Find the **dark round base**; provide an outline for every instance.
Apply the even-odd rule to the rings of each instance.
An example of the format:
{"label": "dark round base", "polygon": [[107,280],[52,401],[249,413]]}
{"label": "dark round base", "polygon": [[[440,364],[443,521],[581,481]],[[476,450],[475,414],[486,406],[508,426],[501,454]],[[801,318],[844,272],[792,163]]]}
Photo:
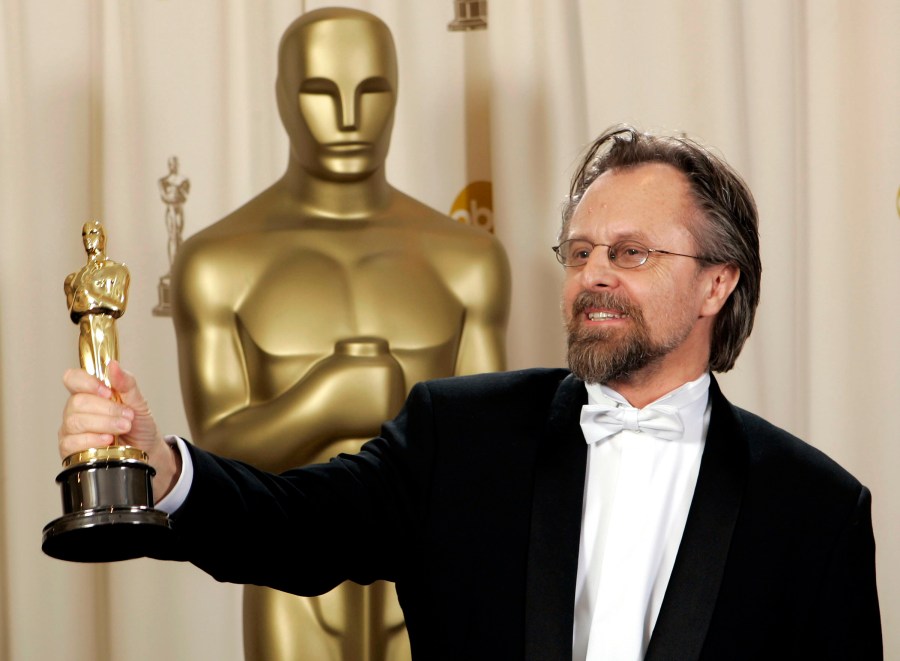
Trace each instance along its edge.
{"label": "dark round base", "polygon": [[51,522],[43,529],[42,551],[53,558],[76,562],[110,562],[163,554],[172,534],[167,515],[157,510],[142,508],[117,507],[104,509],[85,510],[67,514]]}

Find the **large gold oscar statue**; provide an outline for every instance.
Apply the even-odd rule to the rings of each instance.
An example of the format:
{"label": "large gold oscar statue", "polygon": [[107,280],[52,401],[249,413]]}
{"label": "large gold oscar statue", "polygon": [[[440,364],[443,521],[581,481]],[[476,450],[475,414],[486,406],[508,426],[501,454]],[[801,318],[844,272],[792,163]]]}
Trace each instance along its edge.
{"label": "large gold oscar statue", "polygon": [[[386,25],[368,13],[348,9],[322,9],[305,14],[288,28],[279,46],[277,104],[290,141],[289,167],[278,182],[225,218],[187,240],[179,252],[173,274],[173,301],[183,395],[193,437],[200,446],[276,471],[351,451],[377,432],[381,422],[396,413],[408,389],[420,379],[503,369],[509,298],[509,266],[500,244],[488,233],[458,223],[393,188],[386,182],[385,167],[397,95],[397,62],[392,38]],[[380,584],[364,587],[346,583],[325,596],[310,600],[248,585],[244,603],[245,654],[248,659],[366,661],[409,659],[408,642],[392,585]],[[440,172],[441,154],[421,154],[424,167]]]}

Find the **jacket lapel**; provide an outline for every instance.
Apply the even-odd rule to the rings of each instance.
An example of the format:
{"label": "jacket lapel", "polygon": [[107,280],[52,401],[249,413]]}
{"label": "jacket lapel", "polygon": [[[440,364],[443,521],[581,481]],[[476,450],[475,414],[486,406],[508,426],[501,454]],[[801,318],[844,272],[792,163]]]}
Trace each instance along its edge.
{"label": "jacket lapel", "polygon": [[682,539],[658,618],[645,657],[646,661],[686,661],[699,658],[712,616],[723,575],[732,535],[739,511],[747,477],[749,459],[747,443],[731,407],[713,379],[709,388],[712,407],[710,423],[696,487]]}
{"label": "jacket lapel", "polygon": [[571,658],[577,560],[580,536],[587,448],[580,426],[580,412],[588,397],[583,382],[570,375],[560,384],[551,407],[546,428],[537,448],[534,491],[527,570],[526,605],[525,658],[531,660],[562,659]]}

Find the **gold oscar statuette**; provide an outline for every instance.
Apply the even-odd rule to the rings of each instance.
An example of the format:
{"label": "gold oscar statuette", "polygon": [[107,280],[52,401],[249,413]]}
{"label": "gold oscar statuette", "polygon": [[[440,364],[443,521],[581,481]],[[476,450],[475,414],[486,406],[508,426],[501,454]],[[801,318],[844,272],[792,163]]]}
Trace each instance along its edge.
{"label": "gold oscar statuette", "polygon": [[[42,550],[51,557],[78,562],[108,562],[152,555],[164,543],[170,531],[167,514],[154,509],[151,480],[155,473],[142,450],[122,444],[117,439],[111,446],[81,451],[65,458],[62,471],[56,478],[62,489],[63,515],[44,527]],[[82,236],[88,264],[66,277],[64,285],[70,317],[79,328],[79,355],[81,368],[109,385],[108,368],[111,361],[118,360],[118,342],[116,320],[125,313],[130,275],[125,265],[110,260],[106,254],[106,238],[102,223],[91,220],[83,225]]]}

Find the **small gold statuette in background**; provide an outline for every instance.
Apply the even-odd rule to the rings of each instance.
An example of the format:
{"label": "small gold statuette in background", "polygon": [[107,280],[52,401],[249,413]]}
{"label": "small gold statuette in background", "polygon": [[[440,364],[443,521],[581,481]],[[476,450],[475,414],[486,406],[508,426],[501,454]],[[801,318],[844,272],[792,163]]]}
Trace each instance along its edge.
{"label": "small gold statuette in background", "polygon": [[[155,471],[147,462],[147,456],[139,449],[119,444],[118,440],[111,446],[86,450],[69,456],[63,462],[63,471],[55,478],[61,486],[64,515],[44,527],[42,550],[54,558],[84,562],[106,562],[157,554],[169,532],[168,517],[154,508],[151,481]],[[105,232],[99,221],[90,221],[83,226],[82,237],[87,256],[87,265],[66,277],[64,285],[70,318],[79,328],[79,355],[81,368],[109,385],[108,367],[111,361],[119,359],[116,320],[125,313],[130,275],[126,267],[107,258]]]}
{"label": "small gold statuette in background", "polygon": [[154,316],[172,316],[171,301],[171,272],[175,257],[183,241],[184,217],[184,205],[190,192],[190,180],[179,174],[178,169],[179,165],[177,156],[171,156],[168,160],[168,174],[158,180],[158,185],[161,198],[166,207],[165,220],[168,237],[167,251],[169,266],[169,271],[160,278],[158,286],[159,303],[152,311]]}

